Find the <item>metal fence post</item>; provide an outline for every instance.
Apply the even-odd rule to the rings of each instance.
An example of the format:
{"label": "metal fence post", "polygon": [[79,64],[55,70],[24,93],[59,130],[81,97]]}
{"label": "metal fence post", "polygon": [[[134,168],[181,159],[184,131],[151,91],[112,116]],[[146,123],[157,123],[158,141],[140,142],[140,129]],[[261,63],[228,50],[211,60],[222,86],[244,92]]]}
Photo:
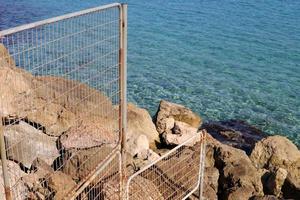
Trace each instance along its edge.
{"label": "metal fence post", "polygon": [[12,198],[10,188],[9,178],[7,162],[6,153],[5,142],[4,137],[3,122],[1,117],[0,130],[0,138],[1,156],[2,168],[3,178],[5,194],[6,200],[12,200]]}
{"label": "metal fence post", "polygon": [[120,120],[121,142],[121,156],[122,160],[121,167],[121,199],[125,199],[126,197],[126,192],[125,188],[126,182],[126,142],[127,108],[127,4],[122,4],[120,8],[120,91],[121,89],[120,96]]}

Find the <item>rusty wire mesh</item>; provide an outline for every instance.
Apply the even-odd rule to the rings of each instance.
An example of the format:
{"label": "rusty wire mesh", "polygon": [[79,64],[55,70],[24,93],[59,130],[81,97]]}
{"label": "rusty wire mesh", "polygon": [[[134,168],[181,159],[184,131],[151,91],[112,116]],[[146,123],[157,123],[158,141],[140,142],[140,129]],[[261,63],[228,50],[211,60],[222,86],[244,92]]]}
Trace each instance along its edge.
{"label": "rusty wire mesh", "polygon": [[195,135],[187,140],[186,141],[170,151],[159,159],[132,175],[127,182],[127,195],[128,199],[133,200],[145,199],[146,198],[156,200],[168,200],[185,199],[197,189],[200,184],[201,176],[203,176],[204,148],[204,136],[195,146],[190,143],[200,136]]}
{"label": "rusty wire mesh", "polygon": [[[67,195],[79,189],[95,171],[119,145],[120,137],[120,58],[120,4],[113,4],[109,6],[96,8],[44,21],[21,28],[0,32],[0,91],[1,95],[0,108],[6,151],[10,188],[14,199],[24,199],[28,198],[37,199],[62,199]],[[80,194],[76,199],[102,199],[94,192],[99,190],[103,176],[110,177],[105,174],[100,173]],[[119,165],[119,158],[108,165],[119,174],[114,168]],[[4,199],[4,187],[1,187],[0,198]]]}

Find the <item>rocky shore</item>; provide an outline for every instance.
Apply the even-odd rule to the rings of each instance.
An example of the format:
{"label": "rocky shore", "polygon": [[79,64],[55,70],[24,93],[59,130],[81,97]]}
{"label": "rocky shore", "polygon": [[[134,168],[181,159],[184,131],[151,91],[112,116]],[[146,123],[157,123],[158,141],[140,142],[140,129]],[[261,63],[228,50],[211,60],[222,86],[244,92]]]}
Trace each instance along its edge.
{"label": "rocky shore", "polygon": [[[59,77],[49,76],[34,76],[28,72],[17,67],[4,47],[0,45],[0,113],[4,123],[3,127],[7,151],[9,173],[15,199],[63,199],[69,191],[73,188],[100,162],[111,152],[118,139],[118,135],[114,131],[118,126],[114,113],[118,113],[118,108],[102,93],[84,84]],[[155,116],[151,117],[147,111],[132,104],[128,103],[127,158],[128,176],[163,155],[171,149],[185,141],[192,136],[207,132],[207,140],[204,187],[204,198],[209,199],[232,200],[255,200],[300,199],[300,151],[293,143],[283,136],[270,136],[243,121],[237,120],[232,120],[217,122],[204,122],[200,116],[184,106],[162,100]],[[114,199],[110,191],[112,185],[118,183],[112,182],[96,183],[93,188],[83,192],[87,200],[89,195],[99,193],[106,199]],[[149,192],[142,195],[144,199],[166,199],[157,186],[143,177],[137,179],[148,188]],[[196,148],[200,141],[196,139],[187,145]],[[4,188],[0,186],[0,199],[4,199]],[[2,165],[0,167],[0,184],[3,185]],[[189,198],[197,200],[197,192]],[[186,154],[193,153],[192,149],[187,149]],[[68,92],[75,88],[77,92]]]}

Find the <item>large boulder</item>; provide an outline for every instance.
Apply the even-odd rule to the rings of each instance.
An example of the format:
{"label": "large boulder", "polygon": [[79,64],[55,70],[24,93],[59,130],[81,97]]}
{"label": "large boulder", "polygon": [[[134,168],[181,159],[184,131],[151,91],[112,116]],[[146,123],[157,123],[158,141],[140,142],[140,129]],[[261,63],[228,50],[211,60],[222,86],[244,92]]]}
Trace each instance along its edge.
{"label": "large boulder", "polygon": [[77,115],[85,116],[112,117],[114,115],[112,103],[109,98],[105,96],[102,92],[91,87],[86,84],[77,81],[66,79],[61,77],[47,76],[37,76],[34,81],[34,88],[37,98],[45,98],[49,101],[63,106],[66,109]]}
{"label": "large boulder", "polygon": [[226,121],[217,121],[207,122],[203,124],[201,128],[206,129],[213,137],[225,144],[244,150],[248,154],[250,154],[256,142],[260,141],[263,138],[267,136],[265,133],[253,126],[244,121],[238,120],[228,120]]}
{"label": "large boulder", "polygon": [[29,169],[34,160],[39,157],[47,162],[50,166],[56,158],[60,156],[56,146],[56,142],[57,138],[55,137],[51,137],[45,134],[41,131],[26,123],[21,121],[17,124],[5,126],[4,131],[5,140],[7,145],[7,154],[8,158],[17,161]]}
{"label": "large boulder", "polygon": [[274,167],[278,167],[287,168],[291,165],[296,162],[300,159],[300,152],[297,147],[296,145],[295,145],[289,140],[285,137],[281,136],[270,136],[256,143],[255,147],[252,153],[251,154],[250,158],[253,162],[257,168],[266,168],[268,169]]}
{"label": "large boulder", "polygon": [[196,114],[189,109],[181,105],[169,102],[162,100],[160,103],[159,108],[157,112],[155,117],[155,121],[158,133],[161,134],[164,132],[168,131],[167,128],[167,122],[168,118],[173,118],[174,120],[184,122],[188,124],[193,127],[198,129],[202,122],[202,120],[199,115]]}
{"label": "large boulder", "polygon": [[215,154],[216,166],[220,172],[220,177],[219,182],[222,193],[220,196],[221,199],[232,200],[240,199],[241,200],[245,199],[246,200],[255,195],[263,195],[263,188],[261,180],[261,174],[254,166],[249,158],[244,151],[225,145],[221,144],[215,148]]}
{"label": "large boulder", "polygon": [[140,135],[145,135],[148,139],[150,148],[154,149],[156,148],[156,144],[160,142],[159,135],[157,131],[147,110],[140,108],[139,108],[133,104],[129,103],[127,107],[127,141],[129,144],[134,142]]}
{"label": "large boulder", "polygon": [[60,141],[65,150],[76,149],[83,149],[95,147],[110,144],[111,146],[115,146],[117,144],[119,136],[118,132],[114,128],[114,121],[103,118],[95,117],[97,118],[86,118],[78,119],[75,125],[68,130],[60,137]]}
{"label": "large boulder", "polygon": [[273,168],[279,167],[285,169],[288,173],[285,182],[283,186],[283,195],[288,198],[300,198],[300,152],[296,146],[290,141],[286,138],[281,136],[271,136],[264,139],[257,143],[250,157],[253,162],[257,168],[264,168],[270,170],[275,169]]}
{"label": "large boulder", "polygon": [[[8,166],[8,172],[10,185],[14,186],[12,187],[13,199],[20,200],[22,200],[26,198],[27,194],[27,189],[24,184],[20,181],[22,177],[26,175],[21,169],[18,164],[8,160],[7,162]],[[5,199],[4,185],[3,175],[1,159],[0,162],[0,199]]]}

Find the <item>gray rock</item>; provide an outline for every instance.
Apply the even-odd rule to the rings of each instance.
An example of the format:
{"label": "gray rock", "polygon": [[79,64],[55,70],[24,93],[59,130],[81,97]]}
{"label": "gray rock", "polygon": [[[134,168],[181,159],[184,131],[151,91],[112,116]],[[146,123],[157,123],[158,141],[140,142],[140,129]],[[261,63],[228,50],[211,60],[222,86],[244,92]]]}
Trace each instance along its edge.
{"label": "gray rock", "polygon": [[51,165],[55,159],[59,156],[59,153],[56,146],[56,142],[57,138],[55,137],[51,137],[45,134],[41,131],[36,129],[30,125],[24,122],[20,121],[19,124],[6,126],[4,129],[4,133],[5,139],[7,146],[7,154],[8,158],[16,161],[23,164],[25,167],[29,168],[35,159],[39,157],[44,160],[47,164]]}
{"label": "gray rock", "polygon": [[68,130],[60,137],[60,141],[65,150],[76,149],[83,149],[95,147],[109,144],[112,146],[116,145],[119,137],[118,133],[114,127],[114,122],[108,119],[96,117],[91,118],[83,118],[78,121],[75,126],[72,127]]}

